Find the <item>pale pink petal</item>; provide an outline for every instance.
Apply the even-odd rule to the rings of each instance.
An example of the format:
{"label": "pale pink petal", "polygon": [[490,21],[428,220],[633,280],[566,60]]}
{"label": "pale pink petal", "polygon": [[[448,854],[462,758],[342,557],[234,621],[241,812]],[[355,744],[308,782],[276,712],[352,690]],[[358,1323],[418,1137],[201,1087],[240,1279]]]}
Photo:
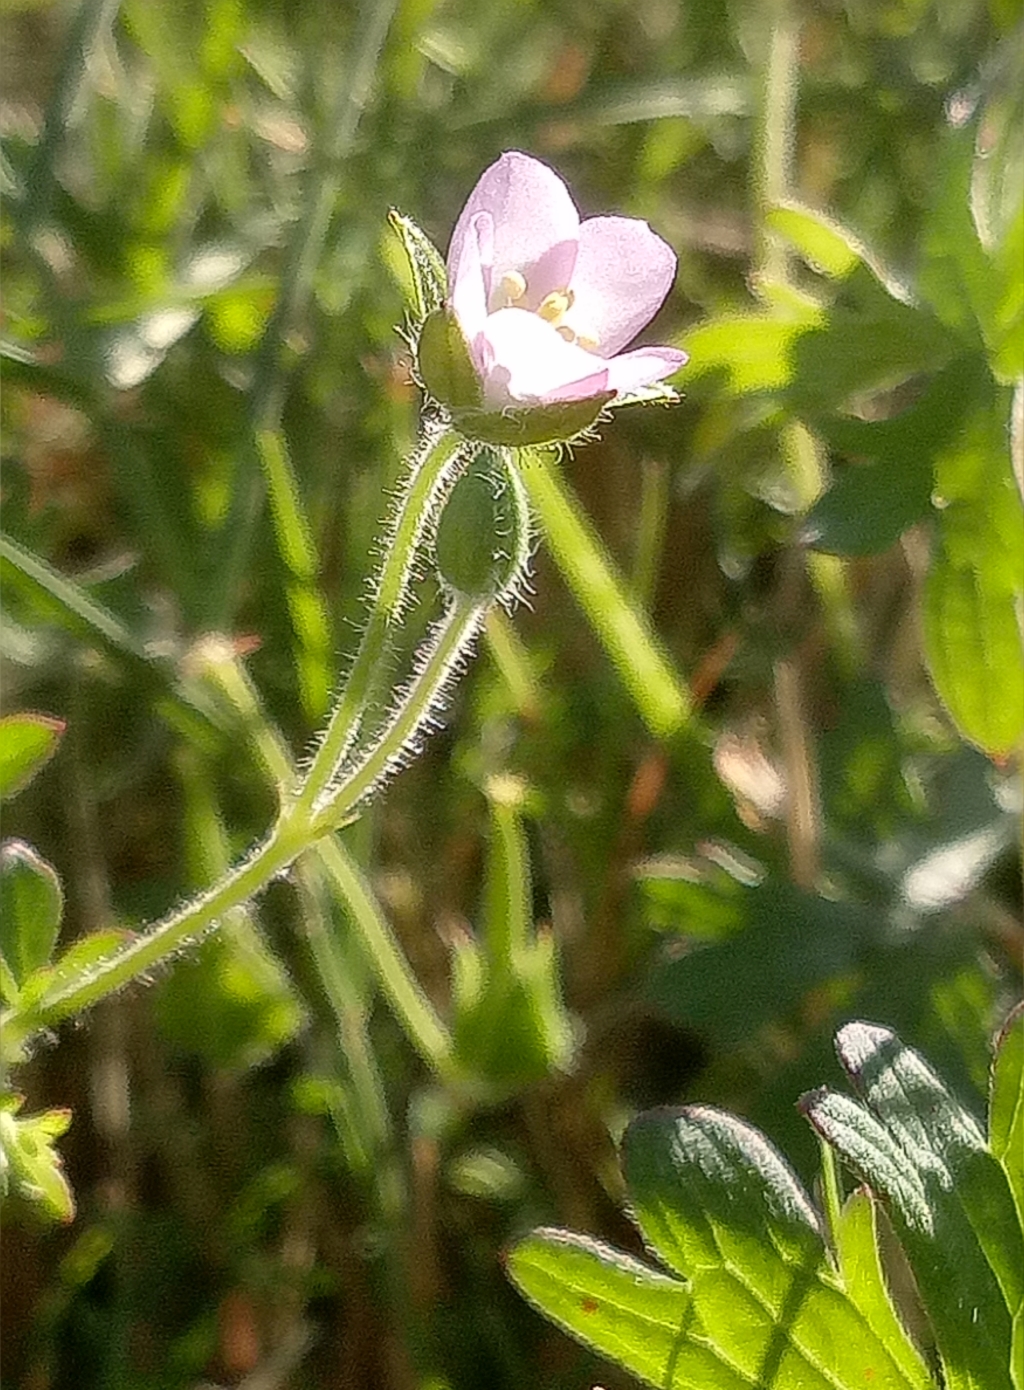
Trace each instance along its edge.
{"label": "pale pink petal", "polygon": [[660,382],[683,366],[688,359],[686,352],[668,347],[642,347],[614,357],[606,363],[608,370],[608,389],[615,391],[617,395],[625,395]]}
{"label": "pale pink petal", "polygon": [[581,337],[595,344],[593,350],[603,357],[611,357],[629,343],[654,316],[673,284],[677,258],[669,246],[642,220],[611,216],[584,220],[579,231],[579,244],[570,286],[575,300],[565,322]]}
{"label": "pale pink petal", "polygon": [[518,403],[541,403],[587,399],[607,390],[608,364],[561,337],[551,325],[536,315],[517,308],[507,308],[488,316],[482,337],[486,340],[484,386],[485,405],[495,409]]}
{"label": "pale pink petal", "polygon": [[471,342],[483,327],[487,314],[488,279],[483,264],[493,256],[493,221],[488,213],[478,213],[471,220],[465,232],[457,272],[449,281],[449,296],[451,305],[465,337]]}
{"label": "pale pink petal", "polygon": [[489,213],[494,229],[493,258],[490,266],[495,284],[509,271],[523,275],[529,284],[529,301],[522,306],[535,309],[548,292],[565,288],[573,269],[580,216],[563,181],[545,164],[517,151],[503,154],[480,178],[461,213],[452,236],[448,258],[449,283],[457,281],[463,273],[461,265],[473,220],[479,213]]}

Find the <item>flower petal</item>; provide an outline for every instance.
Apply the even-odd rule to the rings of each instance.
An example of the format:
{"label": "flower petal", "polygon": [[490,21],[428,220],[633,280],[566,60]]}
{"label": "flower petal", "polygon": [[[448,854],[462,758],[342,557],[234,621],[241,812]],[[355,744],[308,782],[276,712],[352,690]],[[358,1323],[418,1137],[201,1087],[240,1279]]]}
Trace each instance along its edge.
{"label": "flower petal", "polygon": [[464,234],[458,265],[449,280],[449,293],[450,303],[468,342],[472,343],[482,328],[487,315],[488,274],[484,264],[492,259],[494,234],[492,217],[486,212],[479,212],[470,219]]}
{"label": "flower petal", "polygon": [[570,285],[575,301],[565,321],[580,337],[596,343],[594,350],[603,357],[611,357],[629,343],[654,316],[673,284],[677,259],[671,248],[641,219],[610,216],[588,219],[580,226],[578,251]]}
{"label": "flower petal", "polygon": [[461,213],[453,233],[448,254],[449,283],[455,283],[462,273],[462,262],[474,217],[483,212],[490,215],[494,230],[493,257],[489,267],[495,285],[509,272],[521,273],[528,282],[529,296],[522,306],[535,309],[549,292],[565,288],[573,269],[579,225],[578,212],[564,183],[550,167],[518,151],[503,154],[480,178]]}
{"label": "flower petal", "polygon": [[497,409],[513,404],[584,400],[608,390],[608,363],[562,338],[551,325],[536,315],[518,308],[507,308],[488,316],[484,332],[484,402],[487,407]]}
{"label": "flower petal", "polygon": [[668,347],[642,347],[610,359],[607,363],[608,389],[613,390],[620,396],[660,382],[683,366],[689,358],[684,351]]}

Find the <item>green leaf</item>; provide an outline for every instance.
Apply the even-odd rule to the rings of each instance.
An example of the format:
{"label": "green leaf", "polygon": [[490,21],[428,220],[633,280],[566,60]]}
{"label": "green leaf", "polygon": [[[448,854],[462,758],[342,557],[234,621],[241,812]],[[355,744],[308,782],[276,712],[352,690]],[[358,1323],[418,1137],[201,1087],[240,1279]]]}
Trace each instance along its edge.
{"label": "green leaf", "polygon": [[76,636],[95,642],[122,655],[146,661],[145,648],[115,615],[96,601],[82,588],[52,568],[49,564],[8,536],[0,536],[0,575],[5,583],[20,591],[44,613]]}
{"label": "green leaf", "polygon": [[514,1284],[535,1307],[584,1344],[620,1364],[647,1383],[668,1390],[699,1385],[708,1390],[745,1390],[749,1383],[720,1362],[711,1349],[686,1343],[691,1300],[685,1284],[597,1241],[563,1231],[539,1229],[514,1246],[508,1254],[506,1268]]}
{"label": "green leaf", "polygon": [[420,326],[427,317],[442,306],[447,295],[447,273],[442,257],[427,235],[409,218],[392,209],[388,215],[388,221],[398,240],[407,260],[409,277],[406,288],[406,296],[410,317],[416,326]]}
{"label": "green leaf", "polygon": [[1009,1390],[1010,1307],[1018,1306],[1024,1281],[1024,1247],[1006,1175],[987,1148],[974,1118],[954,1098],[927,1064],[888,1029],[856,1022],[842,1029],[836,1039],[841,1062],[866,1100],[864,1104],[825,1089],[804,1097],[801,1106],[815,1128],[885,1201],[916,1278],[924,1305],[931,1319],[950,1390]]}
{"label": "green leaf", "polygon": [[922,237],[924,260],[919,277],[919,289],[942,321],[967,341],[982,343],[994,324],[999,289],[993,266],[981,242],[971,208],[971,183],[975,152],[976,121],[969,121],[959,126],[947,126],[933,182],[934,199]]}
{"label": "green leaf", "polygon": [[989,1121],[990,1143],[993,1152],[1005,1168],[1017,1207],[1020,1224],[1024,1227],[1024,1003],[1017,1006],[1004,1025],[998,1041],[992,1073],[991,1096]]}
{"label": "green leaf", "polygon": [[160,1029],[184,1054],[201,1056],[216,1068],[240,1070],[263,1063],[299,1032],[305,1015],[278,960],[268,951],[247,911],[231,913],[218,932],[201,943],[161,984],[155,1006]]}
{"label": "green leaf", "polygon": [[548,1230],[536,1231],[510,1251],[507,1270],[525,1296],[569,1333],[662,1390],[859,1390],[864,1386],[924,1390],[931,1384],[897,1323],[865,1315],[846,1295],[828,1262],[814,1212],[791,1171],[758,1131],[731,1116],[703,1107],[645,1112],[627,1129],[623,1160],[633,1213],[647,1241],[676,1279],[583,1236]]}
{"label": "green leaf", "polygon": [[63,907],[63,895],[60,881],[54,869],[29,845],[19,840],[10,840],[0,847],[0,954],[16,986],[20,988],[32,972],[48,963],[56,943]]}
{"label": "green leaf", "polygon": [[1024,667],[1019,616],[1024,572],[1024,530],[1021,498],[1010,468],[1005,424],[1010,408],[1009,393],[1001,390],[991,403],[977,408],[936,462],[936,484],[941,504],[937,543],[923,601],[925,642],[930,672],[938,693],[963,733],[990,754],[1004,755],[1015,749],[1024,733]]}
{"label": "green leaf", "polygon": [[983,356],[960,358],[936,374],[918,402],[890,420],[866,421],[847,416],[824,418],[814,426],[833,452],[864,463],[843,467],[836,480],[809,512],[803,528],[803,540],[814,548],[836,554],[860,555],[880,552],[895,542],[906,528],[931,513],[935,453],[953,437],[973,403],[990,382]]}
{"label": "green leaf", "polygon": [[765,219],[765,227],[780,234],[811,266],[830,278],[842,279],[851,273],[864,258],[862,250],[848,231],[816,211],[796,203],[785,203],[768,210]]}
{"label": "green leaf", "polygon": [[[855,904],[836,902],[796,889],[788,883],[770,880],[751,888],[726,887],[719,896],[725,914],[734,914],[738,928],[721,939],[682,954],[671,952],[653,965],[647,994],[656,1007],[683,1026],[696,1029],[720,1047],[733,1047],[748,1041],[755,1031],[800,1005],[800,1001],[827,981],[859,969],[874,922],[871,912]],[[693,895],[677,917],[677,930],[691,931],[686,907],[703,910],[702,899]]]}
{"label": "green leaf", "polygon": [[0,799],[10,799],[25,787],[55,753],[66,726],[63,720],[35,712],[21,712],[0,718]]}
{"label": "green leaf", "polygon": [[[1004,1025],[998,1043],[993,1067],[989,1124],[991,1149],[1005,1170],[1016,1206],[1019,1225],[1024,1229],[1024,1004],[1019,1004]],[[1019,1301],[1013,1315],[1011,1368],[1015,1390],[1024,1390],[1024,1303]]]}
{"label": "green leaf", "polygon": [[850,1196],[843,1206],[834,1235],[839,1268],[848,1295],[861,1311],[877,1337],[900,1367],[908,1383],[918,1390],[925,1390],[933,1384],[925,1363],[909,1338],[894,1310],[880,1262],[878,1243],[878,1207],[870,1191],[860,1188]]}
{"label": "green leaf", "polygon": [[793,376],[792,351],[800,337],[810,328],[824,324],[823,312],[814,304],[804,304],[797,310],[781,314],[748,311],[722,314],[704,322],[686,334],[685,343],[690,356],[687,379],[692,380],[715,370],[724,374],[724,388],[729,394],[739,396],[761,392],[779,391],[791,383]]}
{"label": "green leaf", "polygon": [[21,1100],[14,1098],[14,1105],[0,1104],[0,1193],[6,1196],[11,1187],[28,1201],[38,1204],[47,1216],[65,1222],[71,1221],[75,1213],[75,1203],[70,1187],[63,1173],[61,1160],[53,1143],[66,1131],[71,1121],[71,1110],[54,1109],[20,1119],[15,1112]]}
{"label": "green leaf", "polygon": [[711,1346],[723,1363],[740,1372],[746,1384],[780,1390],[835,1390],[836,1386],[904,1387],[912,1383],[844,1291],[828,1261],[814,1210],[791,1171],[761,1133],[739,1119],[703,1106],[680,1110],[643,1113],[628,1129],[623,1143],[623,1164],[633,1212],[647,1242],[668,1266],[689,1280],[694,1307],[688,1338]]}

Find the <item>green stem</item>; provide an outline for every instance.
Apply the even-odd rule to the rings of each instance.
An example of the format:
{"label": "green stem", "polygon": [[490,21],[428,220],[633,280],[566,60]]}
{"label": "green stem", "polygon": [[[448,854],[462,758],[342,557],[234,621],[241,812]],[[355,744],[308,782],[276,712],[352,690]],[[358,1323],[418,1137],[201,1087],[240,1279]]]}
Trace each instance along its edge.
{"label": "green stem", "polygon": [[324,869],[345,903],[364,949],[374,964],[382,988],[396,1014],[401,1020],[411,1041],[426,1061],[440,1073],[449,1069],[452,1052],[452,1041],[440,1018],[420,986],[361,872],[337,835],[323,837],[316,845],[316,852]]}
{"label": "green stem", "polygon": [[302,825],[279,822],[265,841],[207,892],[187,902],[145,932],[134,937],[90,965],[75,967],[68,977],[62,978],[59,960],[55,968],[55,977],[41,998],[23,1011],[13,1010],[0,1027],[0,1043],[14,1052],[34,1032],[81,1012],[164,962],[185,946],[193,944],[231,910],[254,897],[303,850],[308,837]]}
{"label": "green stem", "polygon": [[[366,1007],[329,914],[322,866],[307,858],[300,865],[299,883],[306,900],[303,913],[304,931],[324,996],[333,1016],[338,1040],[352,1083],[357,1103],[359,1140],[367,1168],[376,1163],[390,1141],[390,1122],[381,1078],[366,1031]],[[338,892],[338,898],[351,914],[349,903]]]}
{"label": "green stem", "polygon": [[386,545],[385,556],[368,622],[341,696],[315,754],[297,803],[307,811],[321,798],[355,740],[373,696],[381,667],[386,659],[392,632],[403,614],[408,583],[421,537],[452,465],[465,445],[453,431],[443,430],[428,441],[421,458],[414,465],[414,470]]}
{"label": "green stem", "polygon": [[790,192],[799,70],[799,24],[789,0],[775,0],[774,16],[765,71],[756,186],[758,200],[759,270],[775,283],[786,283],[789,277],[788,252],[784,243],[766,228],[766,214],[771,207],[786,198]]}
{"label": "green stem", "polygon": [[681,676],[675,672],[642,611],[619,574],[598,535],[565,482],[553,457],[547,451],[522,449],[517,452],[520,475],[554,560],[619,672],[652,734],[665,739],[680,729],[690,715],[690,694]]}
{"label": "green stem", "polygon": [[[407,754],[413,739],[435,708],[482,625],[490,600],[474,599],[459,595],[452,600],[450,608],[435,629],[421,666],[412,684],[396,704],[389,723],[378,741],[346,773],[343,781],[336,787],[325,786],[314,807],[313,830],[317,835],[335,827],[372,791],[377,782]],[[298,804],[302,805],[307,799],[307,788],[303,791]]]}
{"label": "green stem", "polygon": [[[424,726],[482,624],[490,600],[456,598],[434,633],[423,663],[392,712],[391,720],[376,743],[335,790],[318,805],[314,817],[296,800],[287,805],[270,836],[208,892],[185,904],[158,924],[89,966],[77,966],[69,977],[61,978],[59,962],[55,978],[41,998],[23,1011],[12,1010],[0,1029],[0,1042],[14,1056],[29,1035],[86,1009],[198,940],[232,909],[254,897],[306,849],[314,845],[348,907],[383,988],[415,1047],[433,1066],[444,1066],[452,1048],[447,1033],[425,996],[363,879],[336,841],[325,837],[406,753],[419,730]],[[275,740],[260,740],[261,757],[281,775],[287,772]]]}

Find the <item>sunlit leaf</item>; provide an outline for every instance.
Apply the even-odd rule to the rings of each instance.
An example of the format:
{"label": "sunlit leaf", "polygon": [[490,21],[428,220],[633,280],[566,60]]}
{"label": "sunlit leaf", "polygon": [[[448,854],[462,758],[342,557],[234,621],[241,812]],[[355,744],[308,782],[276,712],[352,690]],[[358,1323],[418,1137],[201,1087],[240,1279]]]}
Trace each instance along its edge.
{"label": "sunlit leaf", "polygon": [[838,1037],[839,1057],[864,1099],[865,1104],[825,1089],[804,1098],[802,1105],[815,1128],[886,1202],[931,1319],[950,1390],[984,1385],[988,1390],[1009,1390],[1010,1307],[1018,1307],[1024,1275],[1024,1243],[1004,1171],[987,1148],[978,1125],[921,1058],[886,1029],[857,1022],[842,1029]]}
{"label": "sunlit leaf", "polygon": [[51,716],[32,712],[23,712],[0,717],[0,799],[9,799],[28,785],[38,772],[55,753],[66,726],[64,721]]}
{"label": "sunlit leaf", "polygon": [[49,962],[56,942],[63,910],[63,892],[57,873],[32,847],[20,840],[10,840],[0,846],[0,955],[19,989],[32,973]]}

